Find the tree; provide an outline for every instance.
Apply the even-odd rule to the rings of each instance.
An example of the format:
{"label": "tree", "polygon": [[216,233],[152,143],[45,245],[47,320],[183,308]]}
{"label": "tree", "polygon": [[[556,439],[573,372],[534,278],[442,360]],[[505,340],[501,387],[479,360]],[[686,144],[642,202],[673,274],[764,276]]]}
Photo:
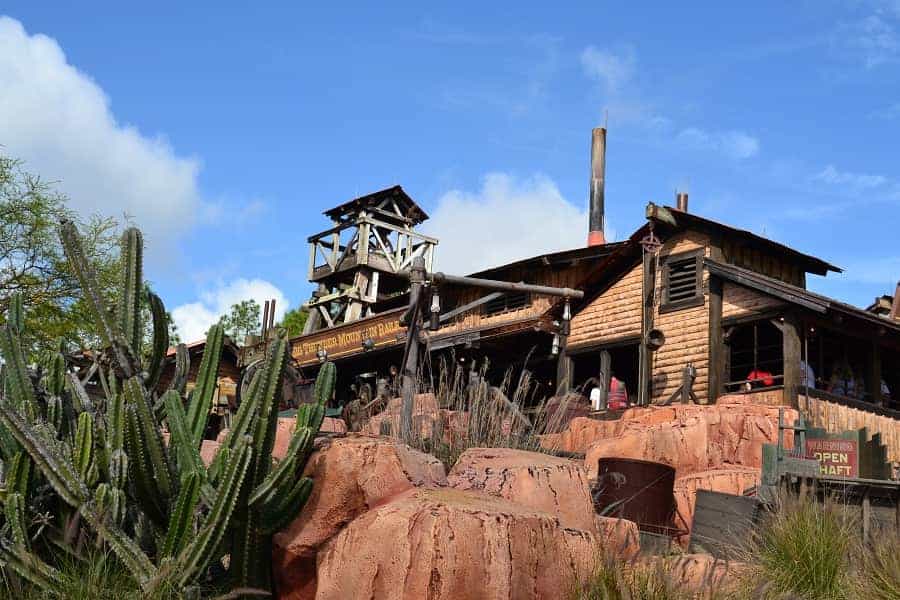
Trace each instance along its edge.
{"label": "tree", "polygon": [[[83,221],[66,206],[66,198],[37,176],[25,171],[20,161],[0,155],[0,315],[6,315],[12,295],[17,292],[22,295],[24,303],[30,307],[26,325],[29,337],[25,345],[39,353],[54,347],[56,338],[62,338],[70,348],[89,347],[94,340],[92,322],[86,305],[80,294],[76,278],[64,256],[57,233],[57,226],[63,218],[77,223],[83,234],[86,255],[96,271],[102,293],[110,299],[116,298],[119,267],[118,240],[119,226],[115,219],[96,217]],[[0,324],[6,319],[0,316]]]}
{"label": "tree", "polygon": [[305,307],[301,307],[289,310],[285,314],[278,326],[285,328],[288,333],[289,337],[294,337],[302,334],[306,322],[309,316],[309,310]]}
{"label": "tree", "polygon": [[256,332],[260,329],[260,305],[253,299],[248,299],[232,305],[230,313],[221,317],[220,321],[223,325],[227,334],[237,343],[244,344],[246,340],[247,335]]}

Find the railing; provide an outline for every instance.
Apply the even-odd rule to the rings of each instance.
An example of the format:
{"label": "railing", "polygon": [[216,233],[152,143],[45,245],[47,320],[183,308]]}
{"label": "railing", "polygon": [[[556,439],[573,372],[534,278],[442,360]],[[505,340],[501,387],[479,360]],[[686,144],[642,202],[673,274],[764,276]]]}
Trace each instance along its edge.
{"label": "railing", "polygon": [[809,397],[802,394],[799,397],[799,406],[805,413],[810,425],[832,432],[855,430],[866,428],[869,435],[880,434],[882,443],[887,447],[887,460],[900,464],[900,411],[891,410],[858,400],[835,395],[821,390],[811,389]]}

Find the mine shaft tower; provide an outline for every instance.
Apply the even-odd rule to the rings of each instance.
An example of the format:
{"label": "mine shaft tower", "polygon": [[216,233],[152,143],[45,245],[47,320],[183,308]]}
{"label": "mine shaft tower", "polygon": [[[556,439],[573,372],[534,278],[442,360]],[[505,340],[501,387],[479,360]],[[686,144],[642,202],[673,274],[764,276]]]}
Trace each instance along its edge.
{"label": "mine shaft tower", "polygon": [[414,258],[421,256],[430,271],[437,240],[417,232],[413,229],[428,218],[427,214],[412,200],[400,186],[394,186],[347,202],[324,212],[334,225],[329,229],[309,237],[309,281],[319,286],[306,306],[311,310],[303,334],[360,319],[374,314],[374,304],[396,294],[406,292],[409,287],[409,270]]}

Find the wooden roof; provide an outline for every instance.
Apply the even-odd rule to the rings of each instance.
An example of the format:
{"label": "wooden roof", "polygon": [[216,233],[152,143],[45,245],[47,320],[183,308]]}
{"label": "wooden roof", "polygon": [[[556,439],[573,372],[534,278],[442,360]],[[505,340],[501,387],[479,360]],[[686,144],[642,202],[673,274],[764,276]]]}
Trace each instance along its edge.
{"label": "wooden roof", "polygon": [[428,215],[403,189],[399,184],[348,201],[323,213],[327,217],[336,221],[341,220],[362,210],[372,211],[380,217],[392,220],[399,220],[415,226],[428,219]]}

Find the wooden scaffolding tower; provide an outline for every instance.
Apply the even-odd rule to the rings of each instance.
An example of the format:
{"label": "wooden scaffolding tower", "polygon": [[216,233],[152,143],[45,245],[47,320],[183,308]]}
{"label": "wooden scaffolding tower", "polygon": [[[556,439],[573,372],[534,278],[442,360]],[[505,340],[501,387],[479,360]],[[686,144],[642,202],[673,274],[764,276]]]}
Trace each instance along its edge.
{"label": "wooden scaffolding tower", "polygon": [[430,271],[437,240],[417,232],[413,229],[428,218],[427,214],[412,200],[400,186],[394,186],[347,202],[323,213],[334,223],[332,227],[309,238],[309,280],[318,286],[307,306],[311,312],[303,334],[361,319],[372,314],[375,303],[407,290],[409,286],[408,273],[414,258],[422,257]]}

